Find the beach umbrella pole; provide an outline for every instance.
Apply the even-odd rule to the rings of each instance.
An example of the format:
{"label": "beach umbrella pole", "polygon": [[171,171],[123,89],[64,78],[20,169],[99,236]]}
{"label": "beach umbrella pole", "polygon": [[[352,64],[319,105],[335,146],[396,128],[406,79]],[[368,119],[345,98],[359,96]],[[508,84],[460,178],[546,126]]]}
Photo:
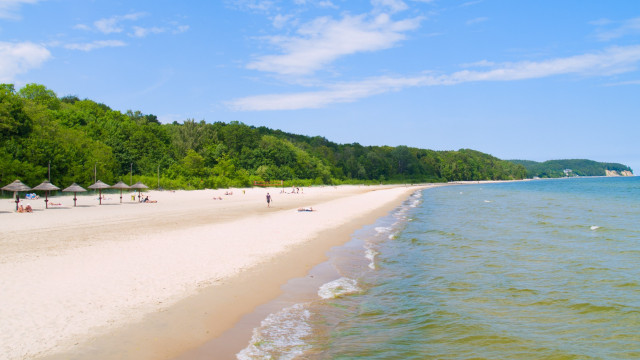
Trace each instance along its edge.
{"label": "beach umbrella pole", "polygon": [[74,207],[76,207],[76,199],[77,201],[76,194],[78,193],[74,192]]}
{"label": "beach umbrella pole", "polygon": [[48,191],[45,191],[45,206],[47,210],[48,208]]}
{"label": "beach umbrella pole", "polygon": [[19,198],[16,191],[15,193],[14,191],[14,197],[16,200],[15,199],[16,207],[16,211],[18,211]]}

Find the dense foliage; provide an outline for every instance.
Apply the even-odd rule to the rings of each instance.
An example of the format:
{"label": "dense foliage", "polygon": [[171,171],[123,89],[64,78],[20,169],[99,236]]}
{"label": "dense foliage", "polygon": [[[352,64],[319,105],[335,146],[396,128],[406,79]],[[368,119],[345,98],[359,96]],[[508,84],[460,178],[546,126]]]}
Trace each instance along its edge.
{"label": "dense foliage", "polygon": [[569,160],[552,160],[543,162],[539,162],[524,160],[512,160],[515,164],[523,165],[527,170],[527,177],[554,178],[567,176],[564,170],[571,170],[570,176],[606,176],[605,170],[622,171],[628,171],[632,172],[631,168],[625,165],[617,163],[610,163],[598,162],[590,160],[580,159],[571,159]]}
{"label": "dense foliage", "polygon": [[190,119],[182,123],[160,124],[156,116],[130,111],[122,113],[102,104],[73,96],[59,97],[43,85],[29,84],[17,92],[11,84],[1,84],[0,89],[0,180],[4,185],[18,178],[32,187],[47,179],[50,164],[51,182],[65,188],[73,182],[86,186],[94,182],[94,177],[108,183],[124,180],[142,181],[153,187],[174,188],[213,188],[251,185],[253,181],[285,180],[289,184],[309,185],[314,184],[432,182],[466,180],[520,179],[526,176],[525,167],[472,150],[436,151],[408,147],[364,146],[357,144],[336,144],[324,138],[296,135],[261,127],[256,128],[239,123],[207,123]]}

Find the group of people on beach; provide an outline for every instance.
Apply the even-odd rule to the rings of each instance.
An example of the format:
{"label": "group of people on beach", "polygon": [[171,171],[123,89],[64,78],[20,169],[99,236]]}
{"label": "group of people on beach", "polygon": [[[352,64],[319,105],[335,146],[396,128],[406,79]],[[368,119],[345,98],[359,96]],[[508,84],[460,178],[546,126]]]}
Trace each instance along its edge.
{"label": "group of people on beach", "polygon": [[[282,194],[297,194],[301,193],[301,189],[298,187],[292,187],[291,190],[291,192],[286,192],[284,189],[284,188],[279,192]],[[302,194],[304,194],[304,189],[302,189]]]}
{"label": "group of people on beach", "polygon": [[21,204],[19,204],[18,207],[17,212],[20,213],[29,213],[33,212],[33,210],[30,204],[26,204],[26,206],[24,206]]}

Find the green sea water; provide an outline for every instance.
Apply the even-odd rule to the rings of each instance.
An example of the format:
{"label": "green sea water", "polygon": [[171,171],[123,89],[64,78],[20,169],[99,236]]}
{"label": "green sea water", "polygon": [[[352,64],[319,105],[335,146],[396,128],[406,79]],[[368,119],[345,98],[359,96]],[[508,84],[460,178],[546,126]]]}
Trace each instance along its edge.
{"label": "green sea water", "polygon": [[237,356],[242,359],[640,359],[640,180],[633,178],[585,178],[439,187],[417,192],[400,207],[374,225],[358,231],[349,243],[331,252],[331,264],[340,276],[318,289],[318,300],[297,304],[270,315],[254,333],[252,343]]}

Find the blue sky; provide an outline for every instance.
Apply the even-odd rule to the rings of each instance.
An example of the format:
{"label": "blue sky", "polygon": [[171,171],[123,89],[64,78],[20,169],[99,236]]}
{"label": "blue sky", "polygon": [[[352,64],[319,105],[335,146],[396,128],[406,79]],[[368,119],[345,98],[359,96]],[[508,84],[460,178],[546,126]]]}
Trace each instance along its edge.
{"label": "blue sky", "polygon": [[60,96],[73,95],[101,102],[119,111],[136,110],[156,115],[163,123],[188,119],[225,122],[236,121],[307,135],[321,135],[334,142],[368,145],[403,145],[438,150],[475,149],[505,159],[543,160],[577,158],[624,163],[640,171],[640,71],[640,1],[565,0],[561,1],[463,0],[245,0],[198,1],[0,0],[0,82],[16,84],[17,89],[28,83],[42,83]]}

